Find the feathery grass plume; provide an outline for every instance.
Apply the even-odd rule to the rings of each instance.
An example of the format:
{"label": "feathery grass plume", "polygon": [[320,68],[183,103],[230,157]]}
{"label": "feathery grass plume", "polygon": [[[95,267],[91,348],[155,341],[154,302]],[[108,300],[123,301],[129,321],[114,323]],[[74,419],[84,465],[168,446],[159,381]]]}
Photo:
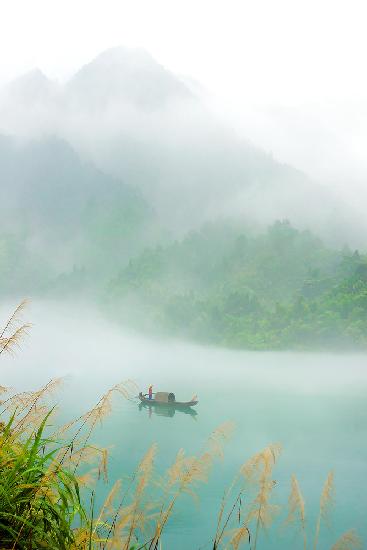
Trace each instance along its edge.
{"label": "feathery grass plume", "polygon": [[220,458],[224,458],[224,443],[226,443],[232,435],[234,430],[234,423],[229,421],[223,423],[216,428],[210,435],[207,443],[209,452],[213,457],[216,456]]}
{"label": "feathery grass plume", "polygon": [[18,328],[8,337],[0,339],[0,356],[4,352],[11,354],[15,353],[16,349],[20,349],[20,343],[27,334],[28,336],[28,331],[32,325],[28,324],[24,324]]}
{"label": "feathery grass plume", "polygon": [[[65,425],[57,431],[60,434],[64,434],[73,427],[77,427],[69,445],[72,447],[79,436],[83,431],[86,426],[90,426],[88,430],[81,447],[84,449],[88,447],[88,443],[93,432],[98,422],[102,423],[103,419],[112,411],[112,399],[114,394],[119,394],[127,399],[131,399],[132,388],[136,389],[136,385],[131,379],[117,384],[108,390],[99,400],[95,406],[77,419]],[[75,465],[74,472],[76,472],[83,457],[83,450],[80,454],[80,460]],[[66,451],[65,456],[62,460],[62,462],[66,459],[67,451]]]}
{"label": "feathery grass plume", "polygon": [[318,543],[320,530],[322,521],[328,523],[330,509],[333,503],[334,489],[334,477],[333,472],[329,472],[329,473],[323,487],[320,499],[320,504],[319,513],[316,525],[315,535],[314,542],[314,550],[316,550]]}
{"label": "feathery grass plume", "polygon": [[297,479],[294,473],[291,478],[291,491],[288,500],[288,506],[289,508],[288,515],[285,521],[285,525],[296,524],[300,529],[303,535],[304,549],[305,550],[307,549],[306,521],[305,510],[305,504],[303,496],[300,490],[299,484]]}
{"label": "feathery grass plume", "polygon": [[[103,476],[104,481],[107,482],[107,450],[105,449],[90,445],[87,447],[75,448],[71,447],[68,441],[58,450],[49,466],[48,473],[50,477],[57,475],[60,466],[68,471],[72,472],[79,486],[86,488],[92,489],[97,481]],[[78,462],[79,467],[83,466],[83,473],[79,474],[75,466]],[[86,465],[91,465],[87,470]]]}
{"label": "feathery grass plume", "polygon": [[213,542],[213,550],[217,550],[218,549],[225,531],[227,525],[230,520],[234,510],[235,504],[233,506],[231,510],[228,515],[221,532],[220,531],[222,524],[223,517],[229,493],[231,492],[231,488],[224,493],[219,511],[218,517],[217,519],[216,530]]}
{"label": "feathery grass plume", "polygon": [[0,384],[0,394],[5,394],[9,392],[10,388],[9,387],[1,386]]}
{"label": "feathery grass plume", "polygon": [[42,424],[45,417],[49,417],[55,411],[48,406],[43,400],[60,385],[61,380],[53,380],[42,388],[34,392],[25,392],[11,396],[2,403],[3,408],[1,412],[1,417],[7,419],[6,422],[10,419],[12,420],[11,427],[7,432],[5,437],[0,439],[0,449],[12,444],[17,445],[22,438],[25,440],[35,433]]}
{"label": "feathery grass plume", "polygon": [[[52,379],[39,390],[32,392],[26,392],[12,396],[8,403],[7,410],[14,412],[18,422],[13,426],[13,431],[21,432],[25,432],[28,430],[40,425],[45,415],[45,407],[50,411],[49,407],[42,401],[47,398],[60,387],[63,381],[61,378],[56,379]],[[55,406],[52,411],[52,414],[55,410]]]}
{"label": "feathery grass plume", "polygon": [[69,467],[74,469],[77,463],[85,465],[95,465],[96,478],[98,478],[98,471],[99,473],[99,478],[101,475],[101,467],[102,455],[107,452],[107,450],[93,445],[88,445],[87,447],[79,446],[77,440],[72,447],[70,444],[67,447],[67,453],[65,459],[63,456],[62,449],[60,449],[60,462],[63,458],[63,463]]}
{"label": "feathery grass plume", "polygon": [[258,538],[261,529],[267,529],[271,524],[275,515],[276,515],[280,508],[270,503],[270,499],[276,482],[272,478],[273,468],[281,451],[281,446],[278,444],[271,444],[260,452],[255,455],[243,465],[240,471],[247,482],[258,487],[256,496],[250,504],[245,523],[248,527],[253,520],[255,524],[255,530],[253,550],[256,550]]}
{"label": "feathery grass plume", "polygon": [[235,529],[231,535],[226,548],[234,550],[238,550],[243,544],[251,545],[251,536],[248,526],[244,525],[236,529]]}
{"label": "feathery grass plume", "polygon": [[223,456],[223,445],[230,436],[234,428],[233,423],[227,422],[222,424],[211,433],[209,437],[202,453],[197,457],[186,457],[183,450],[179,451],[174,462],[167,472],[166,480],[164,484],[163,497],[158,516],[155,525],[155,531],[148,547],[151,550],[156,550],[161,539],[162,533],[173,511],[175,505],[180,495],[186,493],[196,498],[195,484],[199,482],[206,482],[214,459]]}
{"label": "feathery grass plume", "polygon": [[83,474],[77,475],[75,476],[79,487],[88,489],[92,488],[95,484],[97,475],[97,468],[94,468]]}
{"label": "feathery grass plume", "polygon": [[[278,507],[269,503],[275,483],[272,478],[272,471],[281,450],[280,444],[272,444],[253,456],[241,466],[238,474],[224,494],[219,511],[213,543],[213,550],[219,549],[229,537],[226,548],[233,537],[239,536],[233,539],[239,544],[248,541],[251,535],[250,523],[255,522],[255,531],[254,550],[256,546],[260,528],[266,528],[270,525],[274,516],[278,511]],[[245,515],[242,520],[242,499],[246,487],[246,493],[253,491],[255,487],[257,491],[252,501],[245,508]],[[227,527],[231,524],[238,505],[238,518],[240,526],[234,531],[228,531]],[[237,495],[227,513],[228,502],[234,490],[238,485]]]}
{"label": "feathery grass plume", "polygon": [[154,460],[156,455],[157,449],[156,445],[152,445],[141,461],[134,476],[136,480],[135,489],[131,504],[123,508],[123,504],[126,494],[122,498],[109,529],[103,548],[112,548],[116,547],[122,550],[129,550],[132,543],[133,538],[137,539],[137,532],[144,532],[147,519],[147,515],[143,500],[146,490],[150,483],[153,470]]}
{"label": "feathery grass plume", "polygon": [[260,452],[256,454],[243,464],[240,470],[241,473],[247,482],[257,484],[264,471],[267,473],[271,473],[273,467],[280,454],[281,450],[281,445],[277,443],[275,444],[271,444]]}
{"label": "feathery grass plume", "polygon": [[20,302],[20,303],[16,308],[3,327],[0,331],[0,341],[8,333],[14,330],[14,328],[22,324],[21,315],[24,309],[25,309],[29,302],[26,298]]}
{"label": "feathery grass plume", "polygon": [[73,436],[74,441],[76,439],[86,426],[91,427],[90,434],[99,421],[100,424],[108,415],[112,410],[112,403],[113,395],[116,394],[122,395],[126,400],[131,400],[133,395],[137,388],[136,384],[131,380],[125,380],[115,385],[107,390],[93,407],[85,413],[60,427],[52,434],[55,436],[65,436],[71,429],[75,428],[76,430]]}
{"label": "feathery grass plume", "polygon": [[20,348],[20,343],[26,334],[27,335],[31,325],[23,323],[21,319],[21,314],[28,303],[27,300],[23,300],[18,306],[0,331],[0,355],[4,352],[11,353],[9,354],[15,353],[15,350]]}
{"label": "feathery grass plume", "polygon": [[30,408],[36,408],[39,402],[48,397],[55,391],[60,387],[63,382],[63,378],[55,378],[46,383],[43,387],[38,390],[34,391],[20,392],[22,393],[15,394],[8,399],[9,406],[7,409],[8,411],[11,405],[12,410],[17,409],[19,414],[24,410]]}
{"label": "feathery grass plume", "polygon": [[122,480],[117,480],[113,485],[106,498],[100,510],[98,518],[97,523],[101,523],[105,517],[112,517],[116,510],[115,510],[114,506],[114,502],[120,492],[122,484]]}
{"label": "feathery grass plume", "polygon": [[333,546],[332,546],[331,550],[357,550],[362,548],[362,543],[356,532],[352,529],[343,534]]}

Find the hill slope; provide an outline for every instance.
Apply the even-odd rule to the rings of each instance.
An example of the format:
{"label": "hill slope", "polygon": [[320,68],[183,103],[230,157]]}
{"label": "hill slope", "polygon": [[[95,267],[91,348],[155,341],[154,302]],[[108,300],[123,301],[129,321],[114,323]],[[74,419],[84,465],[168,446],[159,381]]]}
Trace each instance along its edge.
{"label": "hill slope", "polygon": [[123,319],[135,320],[137,326],[171,335],[188,337],[203,342],[254,349],[272,349],[367,348],[367,258],[346,249],[342,251],[331,250],[309,232],[300,232],[291,227],[288,222],[277,222],[260,236],[232,225],[219,225],[209,226],[167,247],[148,250],[134,260],[111,282],[108,290],[111,310]]}
{"label": "hill slope", "polygon": [[73,149],[64,142],[54,138],[28,142],[21,144],[3,136],[0,140],[0,168],[4,192],[0,207],[0,271],[2,292],[19,289],[24,293],[41,287],[47,281],[59,275],[81,268],[85,269],[94,286],[118,265],[123,266],[131,256],[148,243],[157,242],[154,230],[156,221],[153,210],[148,206],[137,190],[103,173],[92,165],[83,163]]}
{"label": "hill slope", "polygon": [[193,93],[183,81],[156,61],[145,51],[116,48],[102,53],[82,68],[64,85],[51,82],[37,70],[17,80],[0,96],[0,131],[24,137],[54,135],[68,142],[84,160],[96,165],[105,173],[140,189],[144,197],[158,214],[163,224],[178,235],[219,217],[244,217],[252,223],[264,227],[276,219],[286,218],[299,227],[312,229],[328,240],[339,243],[350,242],[360,247],[366,227],[364,215],[357,219],[356,213],[332,195],[331,191],[315,184],[304,174],[291,167],[279,163],[272,156],[242,139],[226,124],[206,108],[201,99]]}

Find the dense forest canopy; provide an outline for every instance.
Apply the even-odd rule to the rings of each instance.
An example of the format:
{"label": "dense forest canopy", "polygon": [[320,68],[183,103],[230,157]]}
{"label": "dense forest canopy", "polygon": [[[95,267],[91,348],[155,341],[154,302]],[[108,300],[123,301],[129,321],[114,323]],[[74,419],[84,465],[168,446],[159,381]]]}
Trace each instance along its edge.
{"label": "dense forest canopy", "polygon": [[118,310],[122,318],[134,319],[138,325],[167,331],[177,336],[182,335],[201,341],[230,346],[254,349],[321,348],[365,347],[367,343],[367,258],[346,248],[340,251],[330,249],[308,231],[296,231],[287,221],[279,221],[268,228],[265,234],[256,235],[229,224],[215,224],[168,246],[146,250],[136,258],[111,282],[109,290],[111,309]]}
{"label": "dense forest canopy", "polygon": [[209,224],[179,240],[169,240],[166,235],[159,244],[129,255],[123,238],[118,238],[116,219],[111,215],[103,219],[103,233],[98,228],[100,217],[107,212],[96,207],[96,213],[85,223],[79,259],[68,269],[51,269],[45,257],[30,250],[25,236],[2,234],[0,240],[0,273],[3,289],[10,293],[26,287],[33,296],[70,299],[75,295],[96,301],[109,316],[128,326],[158,334],[189,338],[204,343],[251,349],[364,349],[367,345],[367,257],[346,247],[340,250],[330,249],[310,232],[297,230],[287,221],[277,221],[261,234],[238,222],[222,221]]}

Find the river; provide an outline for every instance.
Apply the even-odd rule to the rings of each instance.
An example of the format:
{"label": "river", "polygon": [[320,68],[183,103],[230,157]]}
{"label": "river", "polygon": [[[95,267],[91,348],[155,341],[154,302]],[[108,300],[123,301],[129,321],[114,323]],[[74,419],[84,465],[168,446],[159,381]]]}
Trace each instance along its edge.
{"label": "river", "polygon": [[[316,520],[322,486],[329,471],[333,470],[335,477],[335,497],[330,528],[322,528],[319,549],[329,549],[341,533],[355,527],[367,546],[367,371],[366,356],[361,354],[289,353],[232,351],[173,341],[152,339],[128,332],[77,303],[67,306],[50,303],[35,303],[25,315],[33,324],[30,334],[15,357],[1,357],[2,385],[10,385],[18,390],[35,389],[54,377],[64,377],[63,387],[55,397],[60,404],[62,416],[75,416],[91,407],[106,390],[117,382],[131,378],[144,392],[151,383],[155,390],[174,391],[178,400],[189,400],[194,393],[198,395],[199,403],[193,416],[179,411],[169,415],[156,414],[132,401],[116,400],[114,410],[94,435],[95,442],[110,446],[109,483],[132,472],[151,443],[158,444],[157,471],[161,472],[171,464],[180,447],[188,453],[199,453],[211,431],[225,421],[233,421],[236,429],[225,447],[224,459],[215,463],[207,484],[198,488],[199,499],[196,503],[187,494],[182,498],[163,538],[163,550],[209,549],[223,492],[244,461],[270,443],[279,441],[283,450],[273,474],[277,482],[273,494],[275,503],[284,507],[281,518],[285,518],[291,473],[296,474],[305,498],[307,523],[310,539]],[[281,529],[279,519],[269,533],[260,535],[258,550],[303,548],[300,536],[288,529]],[[1,306],[1,319],[5,318],[7,309]]]}

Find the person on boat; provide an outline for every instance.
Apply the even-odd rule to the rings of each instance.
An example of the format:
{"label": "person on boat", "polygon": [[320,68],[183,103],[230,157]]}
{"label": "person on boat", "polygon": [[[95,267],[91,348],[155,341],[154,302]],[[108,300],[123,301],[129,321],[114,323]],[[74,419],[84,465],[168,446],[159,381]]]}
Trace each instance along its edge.
{"label": "person on boat", "polygon": [[149,400],[152,400],[153,390],[152,392],[153,387],[151,384],[148,389],[148,392]]}

